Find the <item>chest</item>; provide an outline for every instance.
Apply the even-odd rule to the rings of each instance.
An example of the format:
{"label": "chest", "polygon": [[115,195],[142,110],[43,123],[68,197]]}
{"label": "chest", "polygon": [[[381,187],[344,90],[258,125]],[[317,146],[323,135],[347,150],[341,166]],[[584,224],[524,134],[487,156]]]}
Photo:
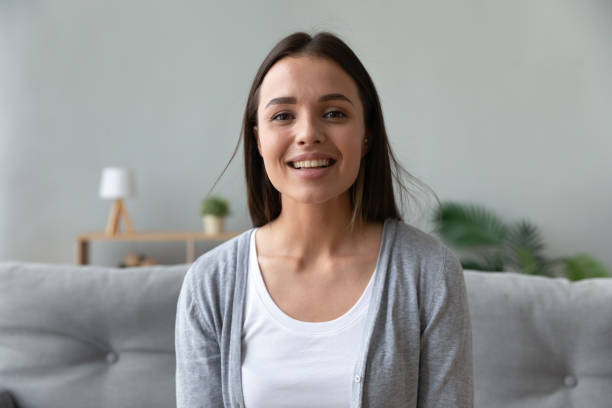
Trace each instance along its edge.
{"label": "chest", "polygon": [[376,257],[355,257],[326,264],[314,263],[309,268],[300,268],[298,264],[276,259],[259,259],[262,277],[271,298],[282,311],[294,319],[309,322],[318,322],[334,320],[349,311],[357,302],[364,292],[373,275],[376,264]]}

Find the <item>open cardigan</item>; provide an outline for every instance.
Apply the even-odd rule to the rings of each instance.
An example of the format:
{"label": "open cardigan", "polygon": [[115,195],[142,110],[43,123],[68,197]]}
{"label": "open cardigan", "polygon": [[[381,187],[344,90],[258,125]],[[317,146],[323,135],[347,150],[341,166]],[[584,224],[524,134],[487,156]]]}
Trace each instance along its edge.
{"label": "open cardigan", "polygon": [[[397,220],[387,219],[384,226],[371,302],[367,315],[360,355],[354,366],[351,407],[454,408],[473,407],[473,378],[471,325],[462,267],[456,256],[436,238],[414,227]],[[244,408],[241,374],[241,350],[243,318],[249,255],[249,241],[253,228],[199,257],[187,271],[178,301],[175,332],[176,359],[176,392],[178,408],[213,407]]]}

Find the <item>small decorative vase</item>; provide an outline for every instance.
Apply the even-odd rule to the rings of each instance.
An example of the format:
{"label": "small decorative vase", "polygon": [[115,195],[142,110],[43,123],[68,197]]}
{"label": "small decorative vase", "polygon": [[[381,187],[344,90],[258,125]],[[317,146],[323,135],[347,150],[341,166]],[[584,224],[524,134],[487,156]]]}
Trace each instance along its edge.
{"label": "small decorative vase", "polygon": [[201,217],[203,221],[204,232],[210,234],[221,234],[224,230],[224,217],[220,217],[212,215],[205,215]]}

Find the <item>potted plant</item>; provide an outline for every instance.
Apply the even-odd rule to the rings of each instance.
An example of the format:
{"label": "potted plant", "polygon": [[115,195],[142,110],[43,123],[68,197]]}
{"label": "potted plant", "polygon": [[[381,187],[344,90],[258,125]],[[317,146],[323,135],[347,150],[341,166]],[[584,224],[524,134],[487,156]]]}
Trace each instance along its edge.
{"label": "potted plant", "polygon": [[201,214],[203,222],[204,232],[211,234],[218,234],[224,232],[224,221],[226,216],[230,213],[229,202],[221,197],[215,196],[209,196],[202,201],[201,206]]}
{"label": "potted plant", "polygon": [[544,255],[545,245],[540,231],[536,226],[525,220],[507,224],[491,211],[479,205],[465,204],[449,201],[441,204],[433,215],[433,221],[436,226],[436,233],[447,245],[459,252],[461,263],[464,269],[488,271],[503,271],[510,270],[524,273],[556,277],[563,276],[573,281],[590,278],[611,276],[602,264],[589,254],[577,254],[573,256],[550,258]]}

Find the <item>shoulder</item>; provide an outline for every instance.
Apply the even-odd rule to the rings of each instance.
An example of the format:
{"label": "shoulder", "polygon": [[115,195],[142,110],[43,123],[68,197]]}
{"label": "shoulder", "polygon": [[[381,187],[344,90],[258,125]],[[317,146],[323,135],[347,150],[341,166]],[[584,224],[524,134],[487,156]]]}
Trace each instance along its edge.
{"label": "shoulder", "polygon": [[421,279],[444,279],[447,274],[455,275],[459,272],[462,272],[460,262],[456,256],[439,238],[416,227],[397,220],[391,221],[393,227],[387,233],[391,235],[392,244],[388,247],[392,252],[391,263],[399,266],[410,266],[409,270],[416,271]]}
{"label": "shoulder", "polygon": [[434,259],[444,257],[444,253],[447,248],[440,240],[439,238],[416,227],[397,220],[388,220],[391,226],[386,233],[392,241],[392,248],[399,254],[409,255],[427,259]]}

